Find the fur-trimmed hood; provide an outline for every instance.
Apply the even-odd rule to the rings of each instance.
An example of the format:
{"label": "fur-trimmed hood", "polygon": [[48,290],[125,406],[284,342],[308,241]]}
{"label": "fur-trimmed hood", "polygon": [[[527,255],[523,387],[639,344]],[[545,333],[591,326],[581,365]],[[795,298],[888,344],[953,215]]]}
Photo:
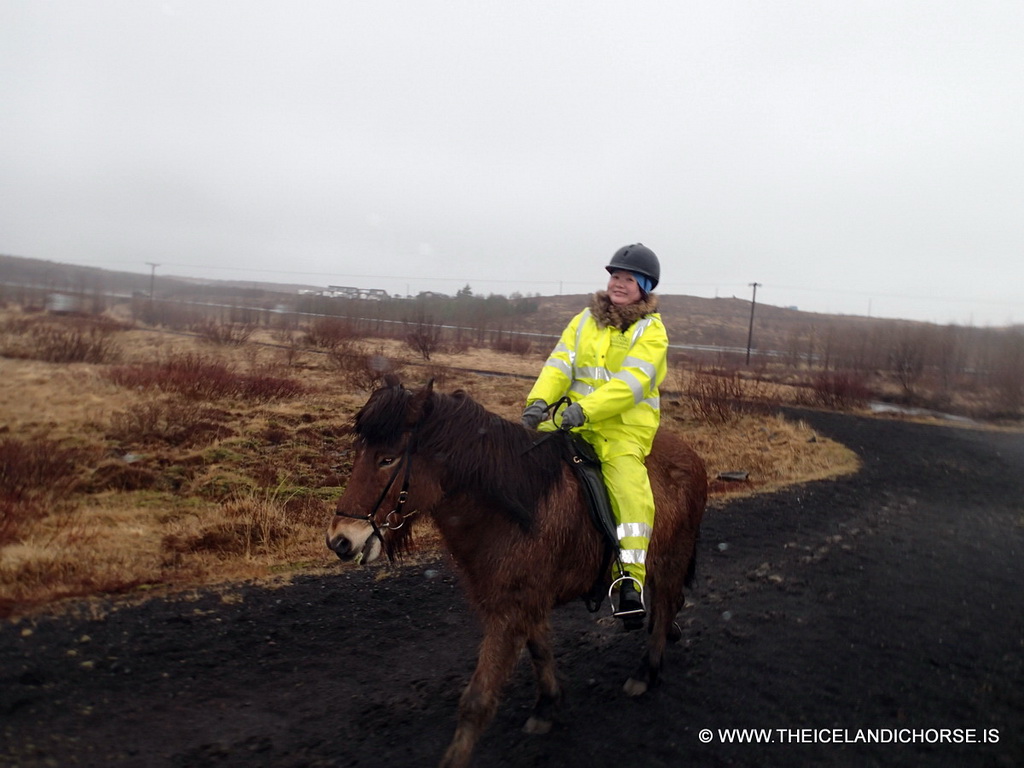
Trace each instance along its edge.
{"label": "fur-trimmed hood", "polygon": [[657,311],[658,299],[656,295],[652,293],[647,294],[638,302],[623,306],[619,306],[612,303],[606,291],[599,291],[594,294],[589,308],[592,316],[599,327],[614,327],[621,331],[625,331],[630,326],[647,315]]}

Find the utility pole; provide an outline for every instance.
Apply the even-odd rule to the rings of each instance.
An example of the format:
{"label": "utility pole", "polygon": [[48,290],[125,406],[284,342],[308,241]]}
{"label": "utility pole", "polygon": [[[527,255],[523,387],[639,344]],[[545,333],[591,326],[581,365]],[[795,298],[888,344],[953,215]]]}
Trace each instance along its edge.
{"label": "utility pole", "polygon": [[151,275],[149,295],[150,302],[152,303],[154,296],[155,270],[160,264],[150,262],[146,262],[151,268]]}
{"label": "utility pole", "polygon": [[746,364],[749,365],[751,351],[754,316],[756,301],[756,294],[757,288],[762,284],[755,282],[750,284],[753,288],[753,293],[750,316],[746,354]]}

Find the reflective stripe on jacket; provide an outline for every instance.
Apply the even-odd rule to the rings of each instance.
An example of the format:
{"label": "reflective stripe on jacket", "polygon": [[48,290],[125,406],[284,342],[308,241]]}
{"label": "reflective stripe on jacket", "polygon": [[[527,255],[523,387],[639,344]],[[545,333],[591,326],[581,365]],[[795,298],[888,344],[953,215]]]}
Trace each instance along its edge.
{"label": "reflective stripe on jacket", "polygon": [[574,402],[579,402],[587,418],[583,431],[591,430],[611,442],[628,441],[640,446],[644,457],[648,454],[660,421],[660,404],[659,387],[666,375],[668,338],[659,313],[651,313],[636,321],[624,331],[609,326],[600,327],[586,308],[567,325],[527,398],[527,404],[539,399],[551,404],[566,395]]}

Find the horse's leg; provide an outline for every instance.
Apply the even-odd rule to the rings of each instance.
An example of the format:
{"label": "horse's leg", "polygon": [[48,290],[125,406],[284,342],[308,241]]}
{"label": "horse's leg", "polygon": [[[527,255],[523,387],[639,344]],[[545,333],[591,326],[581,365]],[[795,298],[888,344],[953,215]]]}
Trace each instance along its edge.
{"label": "horse's leg", "polygon": [[527,644],[534,670],[538,688],[538,697],[532,713],[524,727],[524,732],[531,734],[547,734],[552,727],[554,710],[561,701],[561,690],[556,676],[554,656],[550,640],[550,627],[547,621],[542,621],[535,626],[528,639]]}
{"label": "horse's leg", "polygon": [[481,644],[476,668],[460,699],[457,724],[454,736],[440,764],[441,768],[463,768],[469,763],[474,746],[494,715],[498,705],[501,690],[515,666],[526,639],[520,623],[518,628],[510,622],[485,621],[484,637]]}
{"label": "horse's leg", "polygon": [[647,590],[653,596],[648,628],[649,634],[647,649],[637,669],[624,685],[623,690],[628,696],[635,697],[643,694],[656,685],[663,665],[664,652],[669,639],[677,636],[677,630],[674,624],[675,618],[685,599],[682,586],[683,577],[666,579],[667,585],[659,581],[657,572],[648,571]]}

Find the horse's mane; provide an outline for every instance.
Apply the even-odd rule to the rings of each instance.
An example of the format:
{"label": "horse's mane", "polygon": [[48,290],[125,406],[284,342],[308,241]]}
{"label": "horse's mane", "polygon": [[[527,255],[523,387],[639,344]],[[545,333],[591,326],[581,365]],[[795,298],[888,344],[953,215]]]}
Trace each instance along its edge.
{"label": "horse's mane", "polygon": [[561,436],[542,440],[544,434],[523,427],[488,411],[461,389],[449,395],[433,391],[417,425],[410,424],[408,413],[414,393],[399,386],[382,388],[373,394],[356,418],[356,432],[365,443],[378,446],[397,445],[403,433],[414,429],[415,449],[418,454],[437,464],[442,470],[442,484],[448,496],[471,490],[484,494],[525,531],[532,528],[536,508],[560,478],[567,447]]}

